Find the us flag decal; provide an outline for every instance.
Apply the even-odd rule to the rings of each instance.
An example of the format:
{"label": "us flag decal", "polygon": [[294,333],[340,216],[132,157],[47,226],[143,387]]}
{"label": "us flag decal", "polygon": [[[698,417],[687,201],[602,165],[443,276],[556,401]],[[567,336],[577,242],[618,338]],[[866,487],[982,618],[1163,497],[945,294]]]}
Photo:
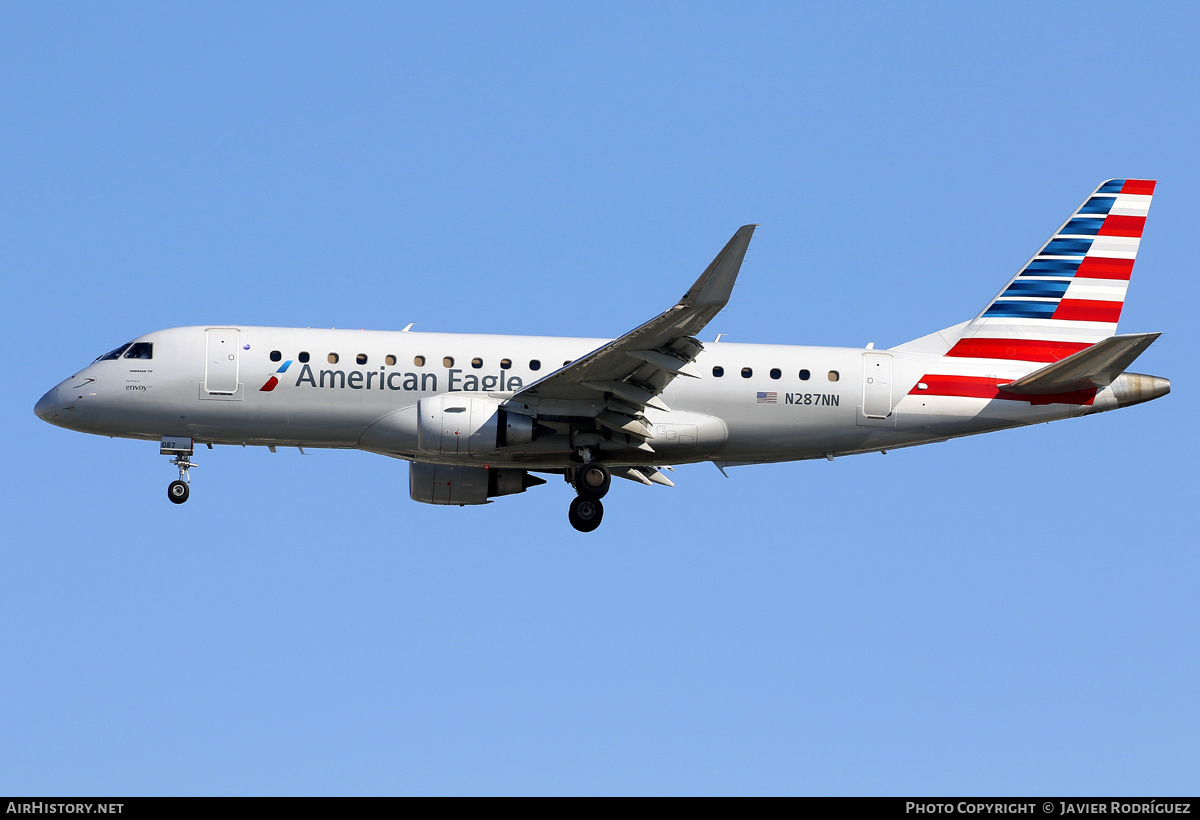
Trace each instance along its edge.
{"label": "us flag decal", "polygon": [[757,392],[756,403],[763,404],[776,404],[778,400],[778,394],[775,392]]}

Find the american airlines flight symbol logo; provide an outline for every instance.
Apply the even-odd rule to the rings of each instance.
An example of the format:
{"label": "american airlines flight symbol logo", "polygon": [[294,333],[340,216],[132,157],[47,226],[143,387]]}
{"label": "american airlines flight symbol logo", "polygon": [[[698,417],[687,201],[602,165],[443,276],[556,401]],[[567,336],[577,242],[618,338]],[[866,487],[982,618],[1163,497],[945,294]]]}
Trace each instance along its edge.
{"label": "american airlines flight symbol logo", "polygon": [[277,369],[276,374],[272,375],[260,389],[260,392],[272,392],[279,382],[278,375],[286,372],[292,363],[292,360],[287,360]]}

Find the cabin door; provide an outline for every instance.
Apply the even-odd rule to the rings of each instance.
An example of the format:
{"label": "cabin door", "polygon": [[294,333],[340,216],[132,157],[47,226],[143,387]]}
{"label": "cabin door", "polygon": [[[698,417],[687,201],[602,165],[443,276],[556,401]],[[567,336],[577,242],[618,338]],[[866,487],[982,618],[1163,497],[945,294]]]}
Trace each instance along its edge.
{"label": "cabin door", "polygon": [[237,392],[239,372],[239,330],[230,328],[213,328],[206,331],[206,351],[205,390],[209,393],[232,395]]}
{"label": "cabin door", "polygon": [[869,418],[883,419],[888,416],[892,409],[892,356],[881,353],[865,353],[863,359],[863,415]]}

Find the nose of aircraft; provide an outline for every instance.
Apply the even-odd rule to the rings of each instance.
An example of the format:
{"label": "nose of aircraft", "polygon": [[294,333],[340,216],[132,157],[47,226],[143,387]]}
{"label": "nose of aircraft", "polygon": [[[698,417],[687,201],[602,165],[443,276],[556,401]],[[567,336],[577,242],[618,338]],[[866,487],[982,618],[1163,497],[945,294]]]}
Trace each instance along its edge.
{"label": "nose of aircraft", "polygon": [[35,414],[42,420],[53,423],[56,418],[61,407],[58,397],[59,390],[58,387],[54,387],[43,395],[36,404],[34,410]]}

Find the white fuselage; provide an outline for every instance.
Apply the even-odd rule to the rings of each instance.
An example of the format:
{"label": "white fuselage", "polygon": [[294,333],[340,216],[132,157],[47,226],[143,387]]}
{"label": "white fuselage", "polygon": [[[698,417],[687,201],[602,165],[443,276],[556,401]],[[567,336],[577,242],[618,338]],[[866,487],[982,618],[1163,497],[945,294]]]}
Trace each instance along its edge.
{"label": "white fuselage", "polygon": [[[573,449],[567,435],[471,456],[419,454],[403,415],[420,400],[444,393],[474,394],[500,401],[608,342],[602,339],[250,327],[188,327],[153,332],[135,341],[153,343],[152,359],[119,358],[95,362],[48,392],[38,404],[37,415],[59,426],[96,434],[145,440],[181,434],[202,443],[357,448],[412,460],[465,464],[513,464],[526,469],[559,469],[570,464]],[[707,345],[694,362],[702,378],[675,378],[660,397],[669,410],[647,409],[656,463],[673,464],[712,460],[722,464],[788,461],[881,450],[1112,409],[1125,403],[1107,387],[1090,404],[1044,403],[921,394],[920,380],[941,354],[842,348],[721,343]],[[976,375],[1014,380],[1033,369],[1028,363],[979,360]],[[536,414],[553,428],[553,407],[542,406]],[[640,463],[635,453],[609,458],[610,463]]]}

